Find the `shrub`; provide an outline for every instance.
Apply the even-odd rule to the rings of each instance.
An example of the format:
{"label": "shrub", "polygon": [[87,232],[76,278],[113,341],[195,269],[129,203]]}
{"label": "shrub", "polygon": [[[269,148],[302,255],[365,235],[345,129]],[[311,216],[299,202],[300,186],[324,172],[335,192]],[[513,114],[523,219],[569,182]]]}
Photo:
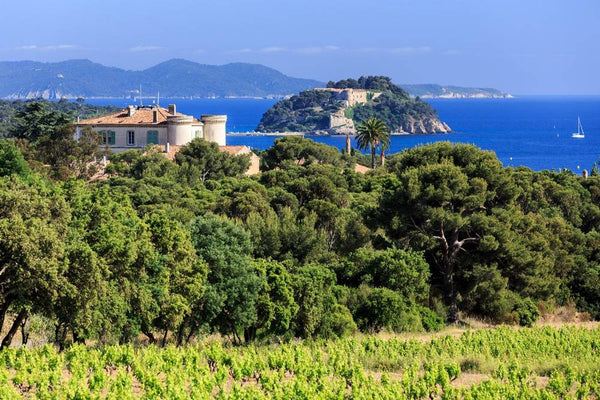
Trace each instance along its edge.
{"label": "shrub", "polygon": [[437,331],[441,330],[444,326],[444,319],[439,315],[432,310],[426,307],[419,306],[418,309],[422,324],[425,330],[429,332],[433,331]]}
{"label": "shrub", "polygon": [[520,326],[525,326],[529,327],[540,317],[540,313],[534,301],[530,298],[526,298],[516,303],[514,310],[517,316],[517,320]]}

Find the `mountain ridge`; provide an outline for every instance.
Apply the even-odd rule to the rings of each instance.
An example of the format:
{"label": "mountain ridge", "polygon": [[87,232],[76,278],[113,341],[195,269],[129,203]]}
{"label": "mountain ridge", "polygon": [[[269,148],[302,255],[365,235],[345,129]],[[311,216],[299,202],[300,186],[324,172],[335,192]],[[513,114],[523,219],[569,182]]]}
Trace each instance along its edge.
{"label": "mountain ridge", "polygon": [[165,97],[222,97],[231,96],[266,97],[273,96],[280,97],[324,84],[316,80],[290,77],[274,69],[259,64],[241,63],[232,63],[221,65],[202,64],[183,59],[171,59],[142,70],[127,70],[116,67],[108,67],[83,58],[51,63],[31,61],[12,61],[0,62],[0,98],[17,99],[42,97],[48,99],[87,97],[127,97],[137,95],[141,84],[143,93],[160,93]]}
{"label": "mountain ridge", "polygon": [[[185,97],[282,97],[289,96],[304,90],[321,87],[326,84],[317,80],[290,77],[277,70],[260,64],[235,62],[219,65],[204,64],[180,58],[173,58],[141,70],[132,70],[108,66],[86,59],[74,59],[56,62],[20,61],[0,61],[0,98],[9,99],[23,99],[38,98],[53,99],[82,97],[87,98],[120,98],[137,96],[141,84],[143,93],[155,95],[158,91],[164,97],[180,98]],[[475,88],[433,84],[405,84],[400,86],[413,97],[432,98],[502,98],[513,96],[491,88]]]}

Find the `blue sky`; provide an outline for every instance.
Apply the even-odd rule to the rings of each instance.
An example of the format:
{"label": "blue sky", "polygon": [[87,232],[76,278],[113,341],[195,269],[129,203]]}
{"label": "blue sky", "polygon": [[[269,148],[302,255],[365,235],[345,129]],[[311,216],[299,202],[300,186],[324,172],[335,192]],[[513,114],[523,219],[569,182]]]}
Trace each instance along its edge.
{"label": "blue sky", "polygon": [[247,62],[264,64],[292,76],[312,78],[325,81],[376,74],[391,76],[396,83],[434,83],[481,87],[493,87],[516,94],[600,94],[600,0],[389,0],[320,0],[288,1],[255,0],[169,1],[107,0],[22,0],[3,3],[4,18],[0,27],[0,61],[24,60],[55,61],[77,58],[85,58],[107,65],[130,69],[143,69],[171,58],[183,58],[207,64],[222,64],[230,62]]}

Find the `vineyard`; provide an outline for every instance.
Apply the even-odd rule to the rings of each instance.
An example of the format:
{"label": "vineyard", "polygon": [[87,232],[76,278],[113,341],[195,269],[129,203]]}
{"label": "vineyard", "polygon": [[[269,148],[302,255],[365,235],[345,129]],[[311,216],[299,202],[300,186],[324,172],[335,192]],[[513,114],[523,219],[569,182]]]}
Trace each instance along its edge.
{"label": "vineyard", "polygon": [[0,399],[36,398],[41,399],[271,399],[418,399],[431,398],[452,399],[597,398],[600,393],[600,330],[573,327],[553,328],[545,327],[517,330],[508,328],[468,331],[457,337],[441,336],[427,341],[396,338],[385,339],[367,336],[329,341],[309,341],[263,346],[227,346],[218,341],[208,341],[180,348],[134,347],[130,345],[105,347],[99,350],[76,344],[60,354],[52,347],[8,349],[0,353]]}

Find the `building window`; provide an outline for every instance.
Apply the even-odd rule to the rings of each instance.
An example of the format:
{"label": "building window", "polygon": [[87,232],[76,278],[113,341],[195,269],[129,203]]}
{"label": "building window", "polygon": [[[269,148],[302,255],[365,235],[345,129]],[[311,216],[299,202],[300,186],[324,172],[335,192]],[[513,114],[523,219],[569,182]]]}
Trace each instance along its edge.
{"label": "building window", "polygon": [[203,138],[202,131],[200,130],[196,130],[195,133],[194,137],[197,138]]}
{"label": "building window", "polygon": [[127,131],[127,145],[130,146],[134,146],[135,144],[135,132],[133,131]]}
{"label": "building window", "polygon": [[156,130],[151,130],[147,131],[147,144],[158,144],[158,131]]}
{"label": "building window", "polygon": [[102,144],[105,145],[107,144],[107,131],[101,130],[103,131],[99,131],[98,133],[102,139]]}

